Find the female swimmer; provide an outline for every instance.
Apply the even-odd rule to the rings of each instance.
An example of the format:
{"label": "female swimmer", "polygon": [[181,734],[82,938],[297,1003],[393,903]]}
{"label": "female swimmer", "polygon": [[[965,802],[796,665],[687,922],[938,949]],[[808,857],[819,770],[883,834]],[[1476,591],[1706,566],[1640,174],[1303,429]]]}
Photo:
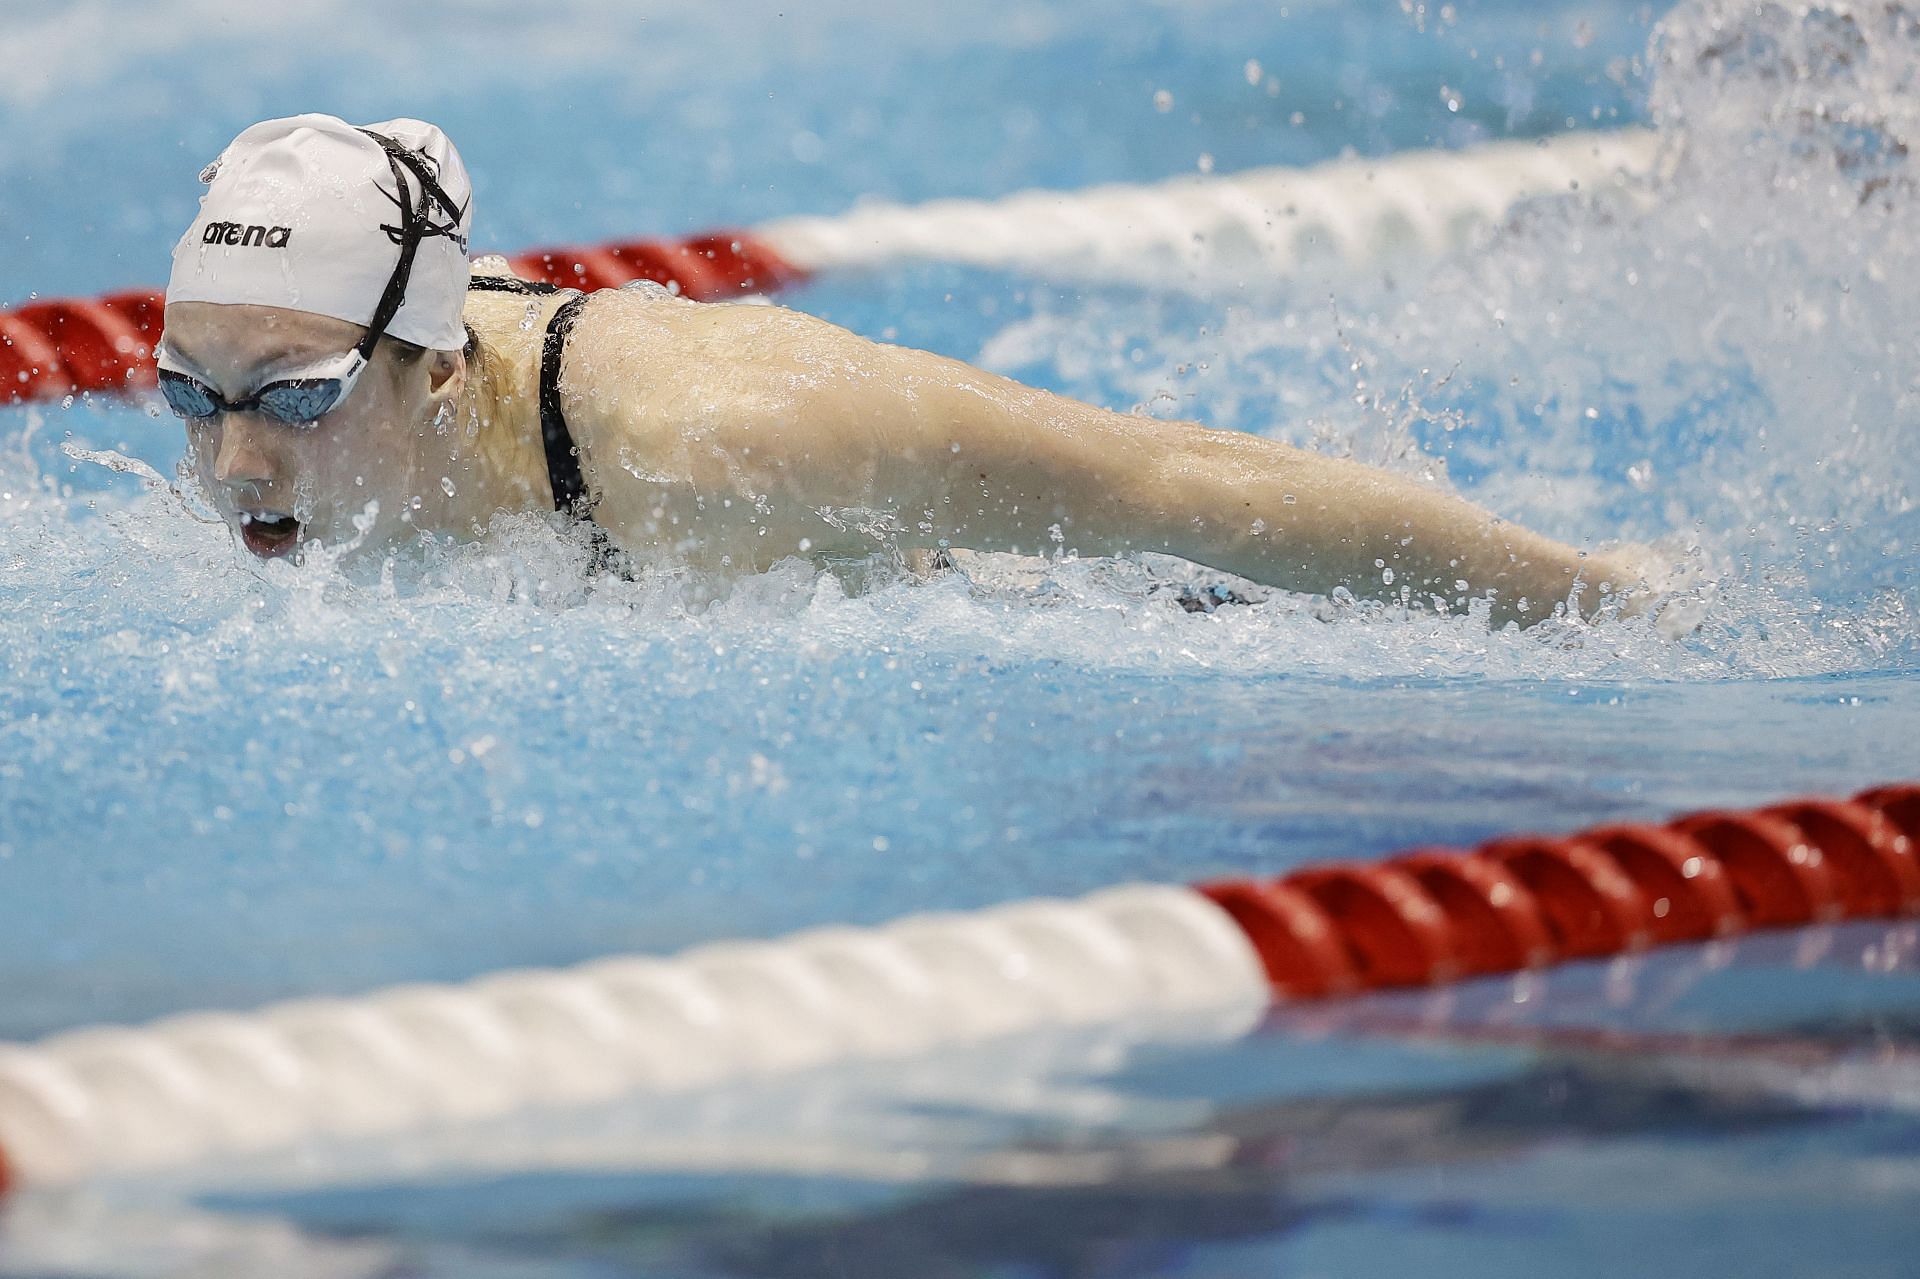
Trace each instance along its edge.
{"label": "female swimmer", "polygon": [[760,304],[696,304],[654,287],[583,294],[533,287],[467,256],[472,190],[457,151],[437,127],[404,118],[358,129],[330,116],[307,115],[260,123],[241,133],[206,172],[201,211],[175,250],[159,358],[163,395],[187,424],[192,461],[211,501],[255,556],[283,556],[310,542],[378,548],[415,533],[477,536],[499,512],[560,510],[589,523],[598,544],[643,565],[658,560],[747,573],[789,557],[863,553],[874,545],[856,525],[881,518],[902,550],[1162,552],[1284,589],[1325,594],[1337,589],[1462,609],[1473,596],[1491,597],[1494,620],[1540,621],[1569,599],[1589,614],[1610,594],[1638,607],[1644,583],[1629,552],[1589,555],[1505,521],[1435,487],[1249,434],[1109,412],[921,351],[875,343],[800,312]]}

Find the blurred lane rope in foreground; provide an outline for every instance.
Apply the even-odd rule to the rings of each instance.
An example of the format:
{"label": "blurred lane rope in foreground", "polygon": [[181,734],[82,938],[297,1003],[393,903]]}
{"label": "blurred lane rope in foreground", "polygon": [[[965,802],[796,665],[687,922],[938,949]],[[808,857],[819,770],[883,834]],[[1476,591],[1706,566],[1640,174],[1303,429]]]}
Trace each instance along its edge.
{"label": "blurred lane rope in foreground", "polygon": [[1423,986],[1774,928],[1920,914],[1920,783],[1879,787],[1848,800],[1804,799],[1750,811],[1699,812],[1664,823],[1492,840],[1472,850],[1419,849],[1382,860],[1304,867],[1276,879],[1230,879],[1196,887],[1125,885],[1072,901],[1032,900],[975,912],[916,916],[878,929],[826,928],[771,942],[710,944],[674,958],[613,957],[562,970],[498,972],[461,985],[405,985],[354,998],[296,1000],[248,1014],[187,1013],[140,1028],[91,1027],[0,1050],[0,1182],[44,1186],[289,1146],[310,1138],[371,1136],[706,1085],[847,1060],[899,1057],[1044,1027],[1084,1025],[1150,1014],[1242,1008],[1252,1021],[1270,1003]]}

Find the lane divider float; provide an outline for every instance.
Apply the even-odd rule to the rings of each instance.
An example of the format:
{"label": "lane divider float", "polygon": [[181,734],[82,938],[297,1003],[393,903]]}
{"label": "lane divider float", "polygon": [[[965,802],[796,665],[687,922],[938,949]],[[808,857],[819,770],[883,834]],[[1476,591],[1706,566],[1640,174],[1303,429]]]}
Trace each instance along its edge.
{"label": "lane divider float", "polygon": [[[749,230],[526,251],[508,259],[521,277],[591,291],[649,278],[704,302],[778,290],[817,274],[881,268],[917,259],[1064,276],[1159,281],[1208,261],[1250,262],[1271,274],[1288,271],[1319,255],[1366,263],[1403,249],[1436,252],[1457,247],[1528,199],[1574,189],[1631,188],[1633,179],[1654,169],[1660,148],[1651,130],[1629,129],[1487,144],[1461,151],[1412,151],[1375,159],[1343,159],[1305,168],[1274,167],[1215,177],[1190,176],[1155,184],[1102,186],[1076,192],[1031,191],[996,200],[942,200],[916,206],[864,204],[836,216],[786,218]],[[152,350],[161,333],[163,303],[159,291],[135,288],[94,299],[45,299],[0,312],[0,405],[86,394],[127,394],[155,385]]]}
{"label": "lane divider float", "polygon": [[1567,835],[1498,838],[1470,850],[1420,848],[1378,861],[1307,866],[1277,878],[1227,878],[1194,887],[1127,885],[1074,900],[1032,900],[975,912],[917,916],[876,929],[826,928],[771,942],[707,945],[673,958],[613,957],[566,969],[503,972],[458,985],[405,985],[354,998],[293,1000],[250,1013],[192,1013],[137,1028],[85,1027],[27,1045],[0,1045],[0,1186],[46,1186],[298,1145],[482,1120],[540,1106],[571,1106],[861,1058],[889,1058],[1033,1029],[1432,985],[1779,927],[1920,914],[1920,783],[1878,787],[1847,800],[1804,799],[1753,810],[1698,812],[1661,825],[1606,825]]}

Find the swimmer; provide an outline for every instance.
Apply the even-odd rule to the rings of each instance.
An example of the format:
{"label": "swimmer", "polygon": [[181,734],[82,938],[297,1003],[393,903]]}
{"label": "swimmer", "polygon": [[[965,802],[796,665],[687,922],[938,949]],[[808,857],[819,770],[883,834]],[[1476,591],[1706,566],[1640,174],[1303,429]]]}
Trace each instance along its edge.
{"label": "swimmer", "polygon": [[501,512],[558,512],[584,523],[597,546],[638,566],[669,562],[724,572],[763,571],[784,558],[868,554],[876,521],[905,554],[937,555],[942,548],[1103,556],[1156,551],[1290,591],[1403,599],[1456,611],[1487,596],[1495,622],[1537,623],[1571,598],[1589,614],[1610,594],[1636,609],[1647,599],[1635,553],[1585,554],[1411,479],[1245,433],[1110,412],[922,351],[880,344],[798,311],[754,303],[694,303],[652,286],[583,294],[517,281],[499,260],[470,265],[471,185],[457,152],[439,128],[406,118],[358,128],[328,115],[302,115],[249,127],[207,168],[201,210],[175,250],[158,356],[163,396],[186,423],[191,459],[208,498],[254,556],[281,557],[312,543],[375,550],[418,535],[478,537]]}

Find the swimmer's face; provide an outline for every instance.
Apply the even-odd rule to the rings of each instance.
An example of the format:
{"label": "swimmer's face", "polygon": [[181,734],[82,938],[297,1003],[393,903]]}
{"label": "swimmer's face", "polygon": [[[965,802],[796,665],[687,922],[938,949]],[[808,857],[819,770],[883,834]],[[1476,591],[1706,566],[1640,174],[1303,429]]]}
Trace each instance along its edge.
{"label": "swimmer's face", "polygon": [[[361,538],[363,548],[389,544],[407,532],[438,495],[439,477],[446,470],[447,446],[432,426],[442,404],[457,399],[465,369],[459,354],[428,352],[410,361],[400,357],[395,343],[383,340],[346,398],[312,424],[290,425],[258,411],[223,412],[186,423],[191,462],[213,504],[254,554],[266,558],[288,554],[311,540],[334,546]],[[361,327],[338,319],[260,305],[176,302],[165,309],[165,342],[174,359],[230,402],[247,400],[261,385],[351,349],[365,333]]]}

